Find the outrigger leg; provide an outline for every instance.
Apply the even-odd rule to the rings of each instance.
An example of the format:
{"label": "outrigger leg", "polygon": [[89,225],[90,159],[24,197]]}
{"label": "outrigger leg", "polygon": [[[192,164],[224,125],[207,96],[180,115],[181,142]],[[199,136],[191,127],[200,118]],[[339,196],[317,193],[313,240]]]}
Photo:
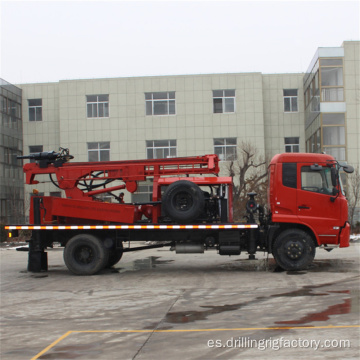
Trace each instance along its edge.
{"label": "outrigger leg", "polygon": [[[48,265],[47,252],[44,251],[45,247],[43,244],[42,237],[45,235],[39,230],[32,230],[32,236],[29,242],[28,267],[28,271],[33,272],[39,272],[48,270]],[[33,197],[34,222],[35,225],[41,225],[41,216],[40,212],[41,198],[37,197]]]}

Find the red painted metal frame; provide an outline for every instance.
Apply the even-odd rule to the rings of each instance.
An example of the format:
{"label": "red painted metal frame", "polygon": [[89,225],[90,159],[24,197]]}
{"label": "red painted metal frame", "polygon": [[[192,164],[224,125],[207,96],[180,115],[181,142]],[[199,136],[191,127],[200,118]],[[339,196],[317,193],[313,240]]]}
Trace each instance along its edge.
{"label": "red painted metal frame", "polygon": [[[224,184],[229,186],[229,221],[232,222],[232,183],[231,178],[217,177],[219,170],[219,160],[217,155],[211,155],[177,158],[139,160],[129,161],[87,162],[67,162],[58,167],[51,164],[44,168],[37,163],[26,163],[23,168],[26,178],[26,183],[34,185],[40,182],[34,178],[39,175],[54,174],[59,187],[65,191],[66,198],[43,197],[43,202],[42,219],[43,223],[47,224],[55,222],[62,223],[78,223],[86,219],[95,222],[102,223],[106,222],[133,223],[141,219],[142,215],[147,216],[153,223],[157,223],[161,213],[161,204],[134,205],[130,204],[117,204],[100,202],[93,196],[108,192],[124,189],[132,193],[136,191],[138,181],[144,181],[148,178],[153,178],[153,202],[161,201],[161,187],[178,180],[187,180],[202,185],[219,185]],[[110,180],[122,181],[122,184],[101,189],[90,190],[78,188],[81,182],[104,182]],[[211,174],[216,176],[210,177],[184,177],[193,174],[199,175]],[[33,211],[31,207],[30,212],[30,222],[33,222]]]}

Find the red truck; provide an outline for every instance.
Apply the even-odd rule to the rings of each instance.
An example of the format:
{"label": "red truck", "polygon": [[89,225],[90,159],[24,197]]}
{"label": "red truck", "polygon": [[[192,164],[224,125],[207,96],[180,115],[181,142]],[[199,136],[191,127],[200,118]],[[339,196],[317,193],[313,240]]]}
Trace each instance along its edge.
{"label": "red truck", "polygon": [[[53,185],[64,190],[67,197],[33,196],[30,208],[30,225],[14,225],[5,227],[11,232],[26,229],[32,230],[32,237],[29,243],[28,270],[35,272],[48,269],[46,249],[57,242],[64,246],[64,261],[70,272],[79,275],[91,275],[116,264],[121,258],[124,252],[169,246],[178,253],[202,253],[206,250],[217,250],[220,255],[238,255],[246,251],[250,259],[254,259],[257,251],[272,253],[279,267],[289,271],[308,269],[314,258],[316,247],[322,247],[329,250],[335,247],[349,247],[350,227],[348,220],[348,207],[339,172],[351,173],[354,169],[349,165],[340,164],[331,155],[302,153],[287,153],[274,156],[268,168],[268,210],[257,204],[254,193],[248,193],[249,199],[246,205],[246,222],[238,223],[233,221],[233,188],[232,177],[219,177],[219,160],[216,155],[176,158],[124,161],[90,162],[71,162],[72,157],[66,148],[59,152],[43,152],[20,157],[34,159],[23,166],[27,185],[38,184],[37,176],[48,174]],[[124,203],[124,190],[133,193],[137,191],[139,182],[152,181],[152,200],[140,203]],[[157,243],[145,246],[123,246],[138,241],[149,241]],[[116,202],[109,202],[98,198],[105,195],[113,197]]]}

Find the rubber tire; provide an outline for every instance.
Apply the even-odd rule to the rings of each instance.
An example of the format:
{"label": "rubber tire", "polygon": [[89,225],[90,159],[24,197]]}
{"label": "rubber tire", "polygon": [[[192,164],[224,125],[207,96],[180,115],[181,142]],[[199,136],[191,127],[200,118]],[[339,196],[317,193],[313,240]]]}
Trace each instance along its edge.
{"label": "rubber tire", "polygon": [[[197,219],[201,215],[204,210],[205,204],[204,194],[198,185],[192,182],[184,180],[180,180],[169,185],[162,198],[162,208],[166,216],[170,217],[170,219],[178,223],[190,223]],[[185,205],[181,207],[181,202]]]}
{"label": "rubber tire", "polygon": [[[70,239],[67,243],[64,250],[64,261],[68,269],[75,275],[92,275],[97,273],[107,265],[109,257],[109,251],[104,246],[101,240],[90,234],[79,234]],[[83,257],[89,254],[89,258],[85,258]],[[82,255],[83,259],[80,258]]]}
{"label": "rubber tire", "polygon": [[280,233],[274,241],[272,252],[275,259],[278,265],[285,270],[290,271],[298,271],[307,269],[314,260],[316,249],[315,244],[311,236],[306,232],[302,230],[294,228],[295,229],[288,229]]}
{"label": "rubber tire", "polygon": [[106,266],[106,268],[110,268],[119,262],[123,255],[123,250],[122,248],[119,248],[115,249],[110,249],[109,252],[109,257],[108,262]]}

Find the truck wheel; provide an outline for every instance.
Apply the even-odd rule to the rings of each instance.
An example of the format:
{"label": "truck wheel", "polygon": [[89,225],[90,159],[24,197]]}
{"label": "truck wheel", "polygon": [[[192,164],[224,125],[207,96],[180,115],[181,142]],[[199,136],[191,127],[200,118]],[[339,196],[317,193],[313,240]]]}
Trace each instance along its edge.
{"label": "truck wheel", "polygon": [[307,269],[312,262],[315,256],[315,245],[311,236],[305,231],[298,229],[289,229],[280,233],[273,243],[273,255],[278,265],[285,270],[290,271],[297,271]]}
{"label": "truck wheel", "polygon": [[162,198],[162,206],[165,214],[174,221],[181,223],[191,222],[198,218],[204,210],[205,202],[203,193],[197,184],[184,180],[180,180],[169,185]]}
{"label": "truck wheel", "polygon": [[118,248],[116,249],[111,249],[109,252],[109,257],[108,262],[106,266],[106,268],[110,268],[119,262],[122,257],[123,253],[123,249],[122,248]]}
{"label": "truck wheel", "polygon": [[69,270],[76,275],[92,275],[98,272],[107,265],[109,257],[109,252],[98,238],[89,234],[79,234],[70,239],[67,243],[64,250],[64,261]]}

